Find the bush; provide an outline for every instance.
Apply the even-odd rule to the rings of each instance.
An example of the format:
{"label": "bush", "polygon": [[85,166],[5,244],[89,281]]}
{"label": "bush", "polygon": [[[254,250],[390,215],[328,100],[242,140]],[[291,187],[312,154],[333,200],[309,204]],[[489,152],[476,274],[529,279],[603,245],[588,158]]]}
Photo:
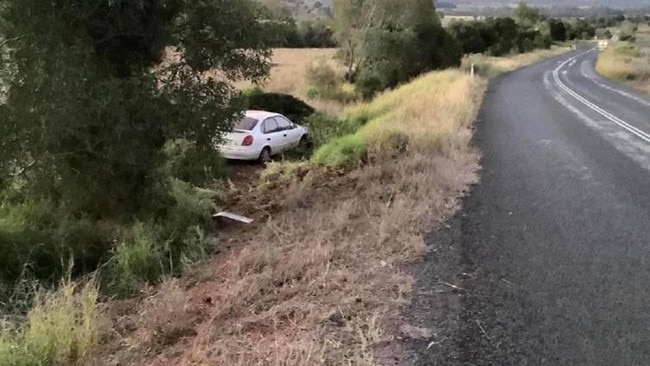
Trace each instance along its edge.
{"label": "bush", "polygon": [[164,203],[167,208],[163,221],[145,223],[137,223],[122,233],[119,244],[115,249],[106,274],[102,277],[109,293],[121,295],[131,295],[144,283],[161,281],[165,276],[180,274],[192,264],[206,258],[215,244],[215,239],[208,234],[206,228],[210,227],[211,215],[216,209],[214,202],[216,193],[212,191],[193,187],[187,183],[173,179],[169,184],[171,202]]}
{"label": "bush", "polygon": [[169,260],[165,255],[165,246],[158,242],[155,234],[157,231],[155,228],[146,226],[141,223],[137,223],[116,248],[112,260],[112,264],[110,271],[113,276],[112,281],[109,285],[110,292],[125,294],[129,294],[135,292],[146,282],[156,282],[162,279],[166,272]]}
{"label": "bush", "polygon": [[309,87],[306,94],[311,98],[317,98],[329,100],[335,100],[344,103],[348,103],[352,101],[356,98],[355,94],[351,92],[346,92],[343,87],[344,81],[343,76],[337,73],[332,66],[321,60],[314,64],[310,65],[306,72],[306,77]]}
{"label": "bush", "polygon": [[305,124],[308,128],[310,137],[315,147],[319,147],[325,144],[332,139],[356,132],[361,127],[367,122],[367,119],[351,119],[343,120],[337,117],[318,112],[316,112],[305,120]]}
{"label": "bush", "polygon": [[364,138],[358,133],[353,135],[348,135],[334,139],[319,148],[312,157],[312,161],[316,164],[334,168],[344,168],[360,162],[366,159],[367,153],[367,144]]}
{"label": "bush", "polygon": [[74,258],[74,266],[71,270],[73,275],[94,271],[109,253],[115,233],[115,225],[104,221],[93,220],[86,217],[70,217],[45,201],[28,200],[21,202],[0,204],[0,249],[3,253],[0,257],[0,282],[10,288],[23,276],[31,277],[51,283],[60,278],[67,269],[65,265],[70,258]]}
{"label": "bush", "polygon": [[301,123],[307,117],[314,113],[315,109],[303,101],[291,95],[279,93],[267,93],[258,88],[249,91],[243,94],[244,102],[246,109],[263,110],[282,114],[289,118],[292,122]]}
{"label": "bush", "polygon": [[260,178],[261,188],[266,189],[273,188],[291,183],[295,179],[302,179],[311,169],[309,162],[303,161],[285,161],[281,162],[273,162],[269,163],[261,174]]}
{"label": "bush", "polygon": [[164,147],[165,156],[167,157],[165,167],[165,176],[188,182],[192,182],[197,185],[206,185],[214,182],[215,178],[221,178],[226,176],[226,164],[225,160],[214,148],[210,147],[207,151],[200,148],[194,143],[185,139],[175,139],[167,142]]}
{"label": "bush", "polygon": [[[180,273],[188,264],[205,258],[213,242],[212,238],[205,234],[211,227],[211,215],[215,210],[216,192],[199,188],[175,179],[171,179],[165,184],[160,184],[155,195],[161,199],[151,204],[152,212],[143,224],[128,224],[122,221],[99,220],[84,216],[78,217],[68,215],[47,201],[24,200],[17,194],[0,205],[0,287],[0,303],[8,303],[16,285],[25,278],[40,280],[44,286],[50,285],[59,279],[69,270],[74,277],[93,272],[109,260],[111,264],[101,274],[102,284],[108,285],[107,290],[122,293],[131,291],[136,283],[157,280],[161,274]],[[72,268],[66,268],[71,259],[75,262]],[[160,262],[164,263],[164,272],[161,268]],[[122,291],[121,287],[126,287],[129,291]],[[113,254],[118,256],[110,261]]]}
{"label": "bush", "polygon": [[0,324],[0,365],[28,366],[34,365],[47,366],[89,365],[93,363],[95,350],[98,344],[99,336],[99,331],[103,318],[97,304],[98,292],[94,282],[88,282],[80,289],[69,280],[65,280],[56,292],[37,292],[32,308],[21,325],[10,321]]}

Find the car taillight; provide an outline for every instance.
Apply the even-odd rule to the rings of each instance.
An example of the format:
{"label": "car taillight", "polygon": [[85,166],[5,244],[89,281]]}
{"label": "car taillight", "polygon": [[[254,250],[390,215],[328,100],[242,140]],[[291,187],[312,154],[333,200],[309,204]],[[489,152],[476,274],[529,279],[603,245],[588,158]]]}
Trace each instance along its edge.
{"label": "car taillight", "polygon": [[252,135],[248,135],[243,139],[242,144],[242,146],[251,146],[253,144],[254,140],[253,136]]}

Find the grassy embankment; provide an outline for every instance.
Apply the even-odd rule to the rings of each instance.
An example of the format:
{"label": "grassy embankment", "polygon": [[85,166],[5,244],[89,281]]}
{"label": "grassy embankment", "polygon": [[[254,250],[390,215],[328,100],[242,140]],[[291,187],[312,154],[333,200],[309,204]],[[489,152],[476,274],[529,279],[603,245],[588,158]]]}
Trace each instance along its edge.
{"label": "grassy embankment", "polygon": [[[425,252],[424,233],[456,210],[458,198],[477,180],[478,154],[471,145],[472,126],[486,87],[486,79],[472,78],[462,69],[428,73],[408,84],[378,96],[373,101],[346,107],[338,121],[356,123],[358,130],[326,140],[310,161],[271,164],[257,188],[232,186],[224,198],[232,210],[256,217],[255,225],[222,230],[219,252],[184,278],[166,281],[156,289],[145,289],[137,299],[108,302],[105,313],[99,311],[93,286],[75,292],[69,283],[53,294],[42,294],[20,328],[0,327],[0,363],[19,365],[66,365],[109,364],[156,365],[301,365],[342,364],[369,365],[380,363],[384,357],[400,357],[400,347],[394,336],[428,337],[430,330],[408,327],[400,316],[400,308],[409,302],[413,279],[403,265],[418,260]],[[518,57],[498,69],[513,69],[537,58]],[[305,75],[300,69],[290,75]]]}
{"label": "grassy embankment", "polygon": [[621,42],[613,45],[600,54],[596,67],[597,72],[606,77],[623,82],[627,85],[644,92],[650,94],[650,26],[640,26],[634,43],[626,42]]}

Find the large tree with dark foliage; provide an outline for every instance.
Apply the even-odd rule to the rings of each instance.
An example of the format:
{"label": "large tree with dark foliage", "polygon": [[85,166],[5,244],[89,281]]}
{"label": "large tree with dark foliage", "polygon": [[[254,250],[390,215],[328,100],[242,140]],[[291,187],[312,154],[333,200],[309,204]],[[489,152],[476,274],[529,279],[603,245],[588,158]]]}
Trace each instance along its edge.
{"label": "large tree with dark foliage", "polygon": [[[75,261],[75,271],[94,270],[98,264],[107,259],[132,228],[143,222],[148,229],[148,241],[157,245],[140,252],[142,256],[155,249],[174,269],[193,258],[186,250],[194,225],[206,224],[200,199],[191,197],[192,184],[205,182],[217,173],[218,155],[213,146],[230,127],[240,108],[231,102],[237,92],[229,85],[234,79],[264,79],[269,67],[270,45],[276,42],[278,22],[257,2],[250,0],[3,0],[0,4],[0,252],[0,286],[13,280],[27,267],[38,278],[59,276],[70,255]],[[182,141],[185,160],[170,161],[168,143]],[[188,184],[173,178],[173,168],[183,161],[182,176],[196,179]]]}
{"label": "large tree with dark foliage", "polygon": [[356,82],[358,88],[364,96],[368,97],[381,90],[395,86],[426,71],[459,65],[462,52],[459,43],[443,29],[432,2],[428,0],[341,0],[333,2],[335,32],[342,50],[344,61],[348,68],[348,77]]}
{"label": "large tree with dark foliage", "polygon": [[71,209],[101,217],[109,215],[133,215],[147,209],[154,198],[154,189],[161,184],[160,168],[165,162],[160,150],[166,141],[181,138],[193,141],[196,150],[210,154],[214,140],[227,130],[236,111],[229,102],[234,91],[227,81],[245,78],[259,79],[267,74],[271,22],[265,22],[263,8],[249,0],[5,0],[0,8],[2,51],[0,127],[4,130],[0,138],[0,173],[6,182],[19,174],[33,194],[45,196]]}

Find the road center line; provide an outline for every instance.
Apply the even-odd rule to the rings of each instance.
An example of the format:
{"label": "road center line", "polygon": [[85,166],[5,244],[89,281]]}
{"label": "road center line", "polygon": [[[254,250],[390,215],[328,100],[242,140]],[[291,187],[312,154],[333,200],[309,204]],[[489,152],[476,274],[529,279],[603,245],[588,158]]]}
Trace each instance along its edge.
{"label": "road center line", "polygon": [[567,93],[589,108],[638,137],[647,142],[650,142],[650,134],[647,133],[628,123],[598,106],[585,98],[569,87],[560,79],[559,74],[560,70],[568,63],[574,61],[579,57],[591,51],[592,50],[585,52],[568,59],[559,65],[553,72],[553,76],[558,86]]}
{"label": "road center line", "polygon": [[599,81],[595,76],[589,75],[581,67],[581,74],[586,78],[594,83],[598,86],[602,88],[621,95],[636,101],[646,106],[650,106],[650,102],[634,95],[625,91],[619,90],[615,88],[609,86]]}

